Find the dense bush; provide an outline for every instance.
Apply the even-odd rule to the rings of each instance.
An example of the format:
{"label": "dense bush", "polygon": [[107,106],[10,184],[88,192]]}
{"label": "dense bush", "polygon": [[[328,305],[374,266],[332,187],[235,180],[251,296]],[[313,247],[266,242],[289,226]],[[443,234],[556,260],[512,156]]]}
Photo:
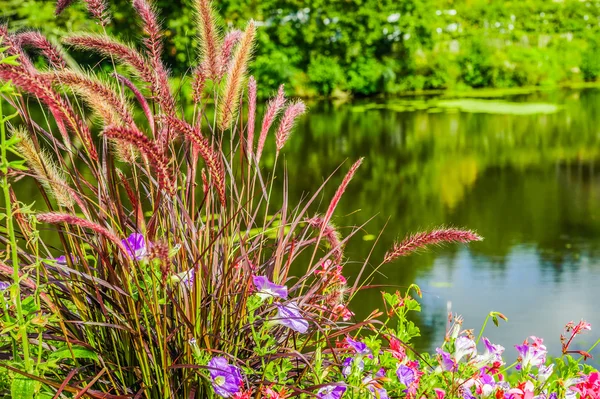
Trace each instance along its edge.
{"label": "dense bush", "polygon": [[[339,2],[273,0],[254,2],[223,0],[218,6],[224,23],[231,28],[241,28],[247,19],[254,18],[259,22],[255,72],[268,76],[259,95],[266,96],[282,82],[287,84],[287,90],[306,96],[330,95],[335,89],[361,95],[459,87],[506,87],[596,80],[597,46],[594,41],[600,30],[600,2],[569,0],[559,2],[540,0],[518,1],[491,1],[450,2],[439,0],[359,0]],[[181,75],[192,67],[198,43],[193,13],[180,12],[195,0],[157,0],[155,4],[165,11],[165,60],[169,68]],[[94,29],[93,25],[83,19],[84,11],[81,5],[69,9],[55,21],[49,3],[41,0],[0,0],[0,8],[11,23],[40,29],[53,37],[78,28]],[[109,31],[127,40],[137,40],[137,25],[131,23],[135,13],[127,0],[115,0],[111,2],[113,24],[108,27]],[[505,54],[514,55],[503,60]],[[450,48],[457,45],[460,50]]]}

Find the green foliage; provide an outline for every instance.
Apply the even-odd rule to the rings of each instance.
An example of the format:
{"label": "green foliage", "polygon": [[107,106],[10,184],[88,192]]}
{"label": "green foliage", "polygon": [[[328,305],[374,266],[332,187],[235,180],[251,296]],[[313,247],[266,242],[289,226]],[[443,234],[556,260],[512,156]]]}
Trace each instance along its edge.
{"label": "green foliage", "polygon": [[334,89],[344,82],[344,73],[341,67],[334,58],[319,55],[313,58],[308,66],[308,74],[310,83],[317,89],[319,93],[326,95],[330,95]]}
{"label": "green foliage", "polygon": [[582,53],[581,71],[585,80],[588,81],[593,81],[597,80],[600,76],[600,40],[596,39],[596,40],[589,43],[589,47]]}
{"label": "green foliage", "polygon": [[[407,91],[435,90],[459,87],[511,87],[535,85],[552,85],[583,80],[594,81],[599,77],[598,43],[600,2],[571,0],[556,2],[540,0],[516,1],[480,1],[402,0],[302,1],[278,0],[260,1],[225,0],[219,3],[219,11],[227,28],[242,28],[246,20],[254,17],[260,24],[254,72],[261,83],[260,97],[271,95],[279,83],[286,83],[289,91],[305,96],[331,95],[335,90],[346,91],[360,96]],[[193,13],[180,12],[190,6],[191,0],[157,0],[156,4],[165,20],[164,32],[165,60],[175,74],[182,74],[197,64],[197,33]],[[13,27],[27,26],[37,28],[56,38],[66,31],[100,29],[84,17],[86,13],[81,5],[67,9],[58,19],[54,19],[52,2],[37,0],[0,0],[0,8]],[[130,41],[139,38],[137,18],[128,0],[110,0],[113,24],[107,28],[110,32]]]}

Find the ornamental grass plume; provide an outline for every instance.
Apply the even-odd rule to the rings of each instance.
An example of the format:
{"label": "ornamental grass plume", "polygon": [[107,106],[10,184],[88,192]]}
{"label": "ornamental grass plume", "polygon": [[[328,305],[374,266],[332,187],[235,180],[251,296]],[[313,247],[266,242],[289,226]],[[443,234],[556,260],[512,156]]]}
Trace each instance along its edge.
{"label": "ornamental grass plume", "polygon": [[209,78],[214,79],[218,78],[223,66],[223,62],[222,55],[220,51],[220,43],[219,30],[216,24],[216,16],[211,0],[195,0],[198,25],[200,48],[203,69],[207,74]]}
{"label": "ornamental grass plume", "polygon": [[251,76],[248,82],[248,114],[246,134],[246,153],[249,158],[251,158],[253,153],[254,140],[255,122],[256,113],[257,91],[257,83],[255,77]]}
{"label": "ornamental grass plume", "polygon": [[114,88],[94,77],[82,73],[69,70],[62,70],[53,72],[44,73],[43,76],[57,85],[63,85],[71,88],[77,92],[103,120],[105,126],[116,124],[131,127],[135,127],[134,119],[129,105],[125,100]]}
{"label": "ornamental grass plume", "polygon": [[410,235],[400,242],[395,244],[385,255],[383,263],[390,263],[398,258],[409,254],[432,245],[441,245],[447,243],[468,243],[472,241],[480,241],[484,238],[469,230],[461,230],[453,228],[440,228],[427,232],[421,232]]}
{"label": "ornamental grass plume", "polygon": [[277,116],[280,112],[284,106],[286,101],[285,98],[284,86],[282,84],[278,90],[277,95],[268,103],[266,112],[264,116],[257,146],[256,155],[257,161],[260,160],[266,141],[267,136],[271,126],[274,122]]}
{"label": "ornamental grass plume", "polygon": [[52,196],[60,207],[71,208],[74,204],[73,192],[67,188],[70,187],[63,173],[52,160],[46,151],[41,151],[35,145],[28,133],[24,128],[20,127],[13,131],[12,136],[18,141],[16,145],[21,156],[26,160],[27,164],[31,169],[35,177],[45,189],[48,194]]}
{"label": "ornamental grass plume", "polygon": [[34,48],[42,54],[48,61],[51,67],[57,69],[61,69],[66,68],[67,64],[61,49],[60,49],[39,32],[35,31],[27,31],[25,32],[21,32],[15,35],[15,42],[21,46]]}
{"label": "ornamental grass plume", "polygon": [[221,130],[227,130],[235,119],[239,102],[239,98],[252,50],[256,29],[254,21],[250,21],[245,30],[228,69],[226,82],[222,94],[222,101],[220,101],[219,116],[219,126]]}
{"label": "ornamental grass plume", "polygon": [[141,152],[142,155],[147,158],[156,175],[158,183],[158,187],[172,195],[175,190],[174,182],[168,159],[164,155],[157,143],[150,140],[144,134],[138,130],[124,127],[114,126],[109,126],[103,131],[103,135],[109,138],[131,145]]}
{"label": "ornamental grass plume", "polygon": [[284,113],[282,118],[277,132],[276,133],[276,141],[277,153],[279,153],[289,138],[292,129],[298,117],[306,112],[306,106],[302,101],[298,100],[287,107]]}

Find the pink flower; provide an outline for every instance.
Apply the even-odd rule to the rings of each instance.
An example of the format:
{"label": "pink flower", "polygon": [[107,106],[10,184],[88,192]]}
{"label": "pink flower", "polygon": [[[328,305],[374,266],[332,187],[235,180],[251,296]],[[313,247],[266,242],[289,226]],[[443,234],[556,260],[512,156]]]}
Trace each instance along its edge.
{"label": "pink flower", "polygon": [[343,321],[348,321],[354,316],[353,312],[349,310],[347,306],[343,304],[336,304],[332,310],[333,315],[336,319],[341,317]]}
{"label": "pink flower", "polygon": [[582,399],[600,399],[600,372],[595,371],[590,373],[585,380],[578,383],[570,388],[573,391],[579,393]]}
{"label": "pink flower", "polygon": [[404,360],[405,356],[406,358],[406,353],[404,348],[401,343],[397,338],[391,336],[390,341],[390,351],[394,357],[400,361]]}
{"label": "pink flower", "polygon": [[441,389],[435,388],[434,390],[437,399],[444,399],[445,397],[445,391]]}
{"label": "pink flower", "polygon": [[516,388],[509,389],[506,394],[505,399],[534,399],[534,384],[530,381],[526,381],[528,382],[523,382],[519,384]]}

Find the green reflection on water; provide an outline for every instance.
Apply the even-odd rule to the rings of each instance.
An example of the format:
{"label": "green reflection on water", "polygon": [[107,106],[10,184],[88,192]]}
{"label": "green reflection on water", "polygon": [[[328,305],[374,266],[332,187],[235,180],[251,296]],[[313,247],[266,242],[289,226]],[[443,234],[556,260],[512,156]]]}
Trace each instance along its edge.
{"label": "green reflection on water", "polygon": [[[384,106],[356,111],[357,105],[336,107],[331,104],[313,104],[309,117],[301,122],[285,149],[285,159],[290,178],[290,199],[312,191],[342,162],[366,155],[366,160],[348,189],[336,212],[336,222],[344,233],[375,215],[373,221],[348,244],[346,252],[350,260],[362,262],[372,248],[373,241],[361,239],[366,235],[377,235],[387,222],[387,227],[373,254],[372,263],[377,265],[396,237],[443,224],[473,228],[485,237],[485,241],[469,246],[471,254],[486,258],[486,263],[501,270],[507,256],[517,244],[532,243],[539,254],[539,267],[559,281],[564,264],[578,256],[576,247],[584,246],[592,257],[598,254],[596,241],[600,236],[600,227],[597,222],[599,192],[594,186],[600,168],[596,163],[600,155],[600,90],[546,92],[508,98],[512,102],[558,104],[561,108],[557,113],[528,115],[449,112],[432,113],[425,111],[399,112]],[[461,248],[451,247],[420,254],[383,267],[372,283],[405,287],[427,273],[440,255],[454,257]],[[382,308],[379,288],[360,294],[353,307],[361,315],[366,315],[374,308]],[[425,335],[419,346],[428,347],[433,336],[439,337],[444,322],[433,325],[421,322]],[[347,162],[325,191],[321,212],[325,207],[351,162]],[[350,263],[346,268],[347,273],[355,275],[361,264]],[[438,285],[452,286],[452,281],[437,281]],[[436,317],[444,321],[446,315],[442,311]]]}

